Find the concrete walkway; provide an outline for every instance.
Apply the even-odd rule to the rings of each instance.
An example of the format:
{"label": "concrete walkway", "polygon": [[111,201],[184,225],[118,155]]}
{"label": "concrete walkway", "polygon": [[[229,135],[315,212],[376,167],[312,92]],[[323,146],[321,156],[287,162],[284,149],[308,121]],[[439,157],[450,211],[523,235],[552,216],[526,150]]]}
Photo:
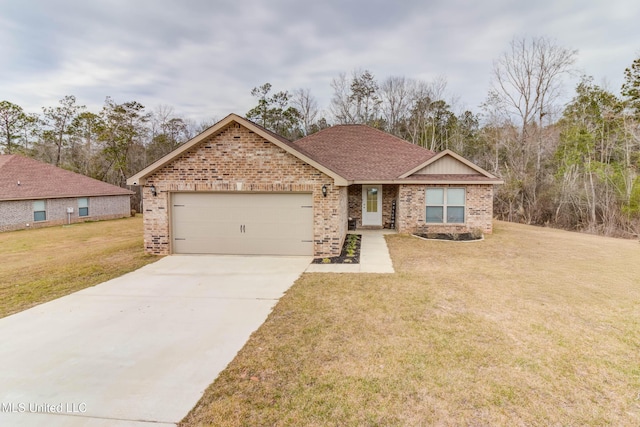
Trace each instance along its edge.
{"label": "concrete walkway", "polygon": [[311,273],[315,272],[326,273],[395,273],[384,235],[387,234],[396,234],[394,230],[357,230],[350,233],[361,234],[362,238],[361,243],[360,260],[360,264],[310,264],[305,272]]}
{"label": "concrete walkway", "polygon": [[129,274],[1,319],[0,326],[0,426],[86,426],[133,427],[172,426],[183,418],[197,402],[206,388],[236,355],[250,336],[264,321],[278,300],[308,266],[311,257],[185,256],[169,256]]}

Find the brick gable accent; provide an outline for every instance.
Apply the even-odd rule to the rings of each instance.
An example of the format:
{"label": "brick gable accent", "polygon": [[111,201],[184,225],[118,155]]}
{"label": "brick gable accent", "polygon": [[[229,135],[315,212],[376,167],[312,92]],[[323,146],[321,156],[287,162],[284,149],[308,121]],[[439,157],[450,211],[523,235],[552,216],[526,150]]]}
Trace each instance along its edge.
{"label": "brick gable accent", "polygon": [[[347,201],[347,187],[334,187],[332,178],[282,149],[238,123],[232,123],[173,160],[147,177],[143,193],[144,203],[144,239],[146,252],[162,255],[170,254],[170,193],[179,191],[202,192],[307,192],[312,194],[314,214],[314,255],[318,257],[339,255],[346,231]],[[156,186],[157,196],[151,196],[148,185]],[[328,186],[327,198],[322,196],[322,185]]]}

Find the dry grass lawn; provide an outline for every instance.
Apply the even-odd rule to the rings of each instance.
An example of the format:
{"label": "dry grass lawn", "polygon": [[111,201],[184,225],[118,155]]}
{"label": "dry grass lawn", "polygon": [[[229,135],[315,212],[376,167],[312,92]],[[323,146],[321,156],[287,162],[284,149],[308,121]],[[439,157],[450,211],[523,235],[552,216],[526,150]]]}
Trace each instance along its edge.
{"label": "dry grass lawn", "polygon": [[439,425],[472,426],[570,426],[640,426],[640,243],[628,241],[499,222],[493,235],[481,242],[466,243],[427,241],[397,234],[387,238],[397,274],[304,274],[280,301],[271,315],[180,425],[247,426],[416,426]]}
{"label": "dry grass lawn", "polygon": [[158,259],[144,254],[142,238],[142,216],[134,218],[87,223],[20,231],[0,233],[0,318],[39,304],[119,276]]}

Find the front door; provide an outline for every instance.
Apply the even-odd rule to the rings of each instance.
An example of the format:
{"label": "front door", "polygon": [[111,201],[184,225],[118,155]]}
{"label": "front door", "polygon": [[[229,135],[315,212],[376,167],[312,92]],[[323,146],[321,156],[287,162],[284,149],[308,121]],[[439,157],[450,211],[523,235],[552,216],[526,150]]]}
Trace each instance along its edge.
{"label": "front door", "polygon": [[382,185],[362,185],[362,226],[382,226]]}

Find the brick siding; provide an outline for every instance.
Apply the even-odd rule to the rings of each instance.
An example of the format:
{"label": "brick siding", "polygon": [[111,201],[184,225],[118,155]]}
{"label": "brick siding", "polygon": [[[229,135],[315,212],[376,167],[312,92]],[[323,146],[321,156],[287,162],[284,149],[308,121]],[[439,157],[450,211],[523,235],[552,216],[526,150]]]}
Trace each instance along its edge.
{"label": "brick siding", "polygon": [[426,212],[426,188],[462,187],[458,185],[400,185],[399,189],[397,213],[397,230],[402,233],[455,233],[468,232],[478,229],[487,234],[492,233],[493,204],[493,185],[466,185],[466,199],[465,224],[425,224]]}
{"label": "brick siding", "polygon": [[[170,236],[170,203],[171,193],[184,191],[195,192],[306,192],[312,194],[314,214],[314,256],[318,257],[339,255],[347,228],[347,187],[335,187],[330,177],[241,125],[233,123],[174,160],[148,177],[143,193],[144,205],[144,232],[145,250],[149,253],[163,255],[171,253]],[[152,184],[156,187],[157,196],[152,196],[148,188]],[[322,185],[328,186],[327,198],[322,196]]]}
{"label": "brick siding", "polygon": [[[398,185],[383,185],[382,190],[382,206],[383,212],[382,210],[383,217],[382,215],[383,228],[390,228],[391,222],[392,203],[394,199],[397,199],[398,191]],[[394,228],[397,228],[397,220],[396,225]]]}
{"label": "brick siding", "polygon": [[71,215],[71,223],[75,223],[96,220],[106,220],[127,217],[131,215],[129,195],[121,195],[117,196],[109,196],[89,197],[89,217],[79,217],[78,198],[46,199],[46,221],[34,222],[33,204],[34,200],[8,201],[0,201],[0,231],[7,231],[60,225],[68,223],[67,207],[71,207],[75,210]]}

